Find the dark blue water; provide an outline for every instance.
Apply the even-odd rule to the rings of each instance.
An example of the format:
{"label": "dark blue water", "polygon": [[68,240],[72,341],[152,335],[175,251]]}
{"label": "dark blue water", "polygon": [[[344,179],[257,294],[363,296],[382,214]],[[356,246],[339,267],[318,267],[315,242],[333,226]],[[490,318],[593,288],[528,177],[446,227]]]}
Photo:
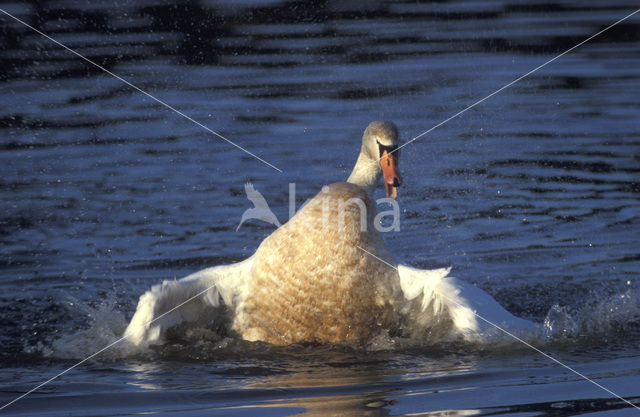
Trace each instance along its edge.
{"label": "dark blue water", "polygon": [[[295,183],[298,206],[325,184],[346,179],[355,161],[364,127],[374,119],[393,120],[406,141],[635,10],[633,2],[385,2],[181,1],[154,0],[125,3],[55,1],[1,2],[1,7],[283,170],[281,174],[2,14],[0,18],[0,401],[2,405],[120,337],[139,295],[155,283],[213,265],[235,262],[250,255],[274,227],[253,220],[234,231],[248,203],[243,184],[251,180],[282,222],[289,216],[289,183]],[[425,268],[453,265],[453,274],[486,290],[514,314],[546,324],[549,337],[535,341],[536,346],[626,399],[640,401],[640,245],[640,19],[637,15],[402,149],[401,166],[405,182],[400,191],[401,231],[384,235],[390,249],[405,263]],[[201,328],[201,333],[176,336],[167,344],[130,357],[113,348],[0,412],[6,415],[120,416],[147,413],[170,415],[391,415],[625,416],[640,412],[526,347],[510,341],[486,346],[427,343],[423,347],[373,346],[368,352],[348,346],[298,346],[281,348],[229,339]]]}

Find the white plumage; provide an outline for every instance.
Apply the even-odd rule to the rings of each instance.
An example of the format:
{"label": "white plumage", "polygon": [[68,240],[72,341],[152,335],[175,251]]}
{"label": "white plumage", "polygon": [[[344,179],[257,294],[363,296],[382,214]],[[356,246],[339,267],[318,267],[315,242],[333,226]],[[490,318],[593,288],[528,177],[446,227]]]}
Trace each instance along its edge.
{"label": "white plumage", "polygon": [[[181,323],[207,324],[217,319],[225,321],[228,327],[246,340],[260,340],[276,344],[307,342],[365,344],[382,333],[432,341],[445,337],[459,337],[473,341],[483,340],[493,323],[509,330],[535,330],[534,323],[513,316],[482,290],[448,275],[449,269],[423,270],[397,264],[374,225],[375,207],[370,195],[383,173],[387,196],[394,198],[401,179],[397,171],[398,154],[394,150],[398,143],[397,130],[393,124],[386,122],[372,122],[364,132],[361,152],[353,171],[346,183],[333,183],[316,196],[290,220],[263,241],[253,256],[239,263],[209,268],[177,281],[167,281],[153,287],[140,298],[136,312],[124,334],[131,343],[138,346],[161,342],[166,329]],[[246,211],[242,223],[248,211],[268,209],[265,199],[248,183],[245,189],[255,207]],[[366,207],[366,231],[361,230],[361,208]],[[349,203],[361,200],[362,205]]]}

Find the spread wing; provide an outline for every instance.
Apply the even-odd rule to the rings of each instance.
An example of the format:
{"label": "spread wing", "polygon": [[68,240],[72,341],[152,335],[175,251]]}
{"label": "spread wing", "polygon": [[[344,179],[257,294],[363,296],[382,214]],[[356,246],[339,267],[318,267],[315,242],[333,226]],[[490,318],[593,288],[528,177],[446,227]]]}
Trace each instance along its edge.
{"label": "spread wing", "polygon": [[405,311],[414,328],[423,330],[446,325],[451,326],[454,332],[461,335],[466,339],[475,340],[481,340],[494,328],[493,323],[508,331],[533,331],[536,327],[534,323],[514,316],[506,310],[488,294],[475,286],[453,277],[447,276],[451,268],[446,268],[434,270],[422,270],[399,264],[398,269],[401,286],[405,299],[409,301]]}
{"label": "spread wing", "polygon": [[145,346],[162,340],[164,334],[167,329],[184,322],[205,323],[215,319],[211,315],[221,314],[220,307],[226,306],[235,307],[243,294],[247,277],[249,273],[253,262],[252,257],[238,263],[213,267],[197,272],[177,281],[165,281],[161,284],[156,285],[140,297],[136,311],[124,334],[128,341],[135,346]]}

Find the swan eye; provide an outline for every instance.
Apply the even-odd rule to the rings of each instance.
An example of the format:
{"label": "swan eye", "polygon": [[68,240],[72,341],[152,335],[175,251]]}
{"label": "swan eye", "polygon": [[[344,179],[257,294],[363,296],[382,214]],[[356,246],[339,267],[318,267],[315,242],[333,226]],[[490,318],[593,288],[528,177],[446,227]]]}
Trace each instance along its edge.
{"label": "swan eye", "polygon": [[[379,151],[379,158],[382,158],[385,151],[390,155],[393,153],[396,153],[396,157],[398,156],[397,153],[397,145],[387,146],[383,145],[378,141],[376,141],[378,145]],[[389,165],[389,163],[391,162],[387,161]]]}

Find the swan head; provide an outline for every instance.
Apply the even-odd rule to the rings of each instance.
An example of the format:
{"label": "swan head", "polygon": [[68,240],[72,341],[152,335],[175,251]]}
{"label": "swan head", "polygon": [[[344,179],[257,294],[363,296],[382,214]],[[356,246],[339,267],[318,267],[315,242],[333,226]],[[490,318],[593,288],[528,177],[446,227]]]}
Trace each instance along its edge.
{"label": "swan head", "polygon": [[368,160],[368,164],[370,170],[375,170],[375,182],[382,175],[387,197],[395,199],[397,195],[397,189],[402,183],[402,178],[399,172],[398,166],[399,158],[399,137],[397,128],[393,123],[386,121],[374,121],[368,125],[363,134],[362,143],[361,156]]}

